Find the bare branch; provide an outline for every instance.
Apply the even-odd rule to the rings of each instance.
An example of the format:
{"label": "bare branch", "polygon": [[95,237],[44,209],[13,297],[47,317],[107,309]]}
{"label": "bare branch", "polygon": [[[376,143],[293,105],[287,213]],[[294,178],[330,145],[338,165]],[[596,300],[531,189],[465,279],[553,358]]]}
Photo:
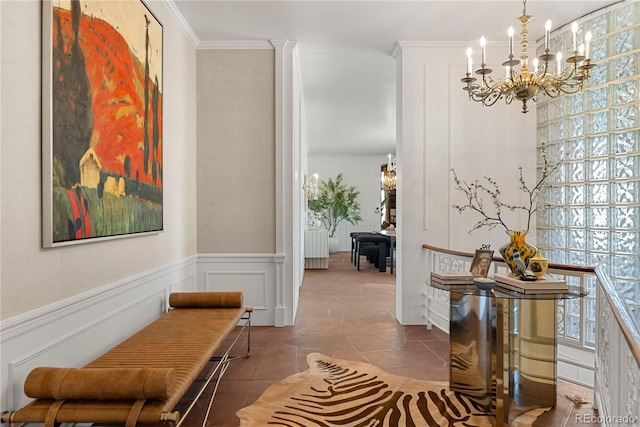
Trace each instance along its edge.
{"label": "bare branch", "polygon": [[[471,183],[459,178],[454,169],[451,169],[452,177],[456,189],[464,194],[466,201],[464,205],[452,205],[460,214],[468,210],[480,214],[481,218],[472,228],[469,232],[485,227],[492,229],[500,225],[506,230],[510,230],[503,220],[502,215],[503,210],[514,211],[524,211],[527,215],[527,222],[526,231],[530,229],[532,216],[537,212],[555,206],[547,203],[543,204],[537,204],[538,196],[547,183],[548,179],[558,170],[567,157],[566,152],[558,162],[552,163],[548,158],[546,145],[542,143],[542,148],[540,156],[543,162],[540,177],[532,188],[528,186],[523,175],[523,168],[519,167],[519,174],[518,185],[520,190],[527,194],[528,201],[523,205],[513,205],[503,202],[500,198],[501,194],[499,185],[493,178],[485,176],[482,183],[476,180]],[[486,207],[483,198],[487,198],[491,202],[490,206]]]}

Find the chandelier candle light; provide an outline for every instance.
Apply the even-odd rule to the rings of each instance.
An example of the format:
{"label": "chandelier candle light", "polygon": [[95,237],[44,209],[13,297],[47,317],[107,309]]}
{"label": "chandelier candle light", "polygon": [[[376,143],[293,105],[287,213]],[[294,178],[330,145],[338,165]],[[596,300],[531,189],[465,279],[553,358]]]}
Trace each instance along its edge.
{"label": "chandelier candle light", "polygon": [[[467,67],[466,76],[460,80],[467,85],[463,89],[467,91],[470,99],[481,103],[486,106],[494,105],[499,99],[504,99],[508,105],[515,99],[523,102],[522,113],[528,112],[527,101],[531,100],[535,101],[540,91],[553,99],[563,93],[570,94],[576,93],[582,89],[583,82],[589,78],[589,70],[596,65],[590,61],[590,51],[591,33],[587,32],[584,37],[585,43],[578,46],[577,41],[578,24],[574,22],[572,26],[573,42],[573,52],[564,60],[569,66],[563,67],[563,56],[561,52],[554,54],[550,53],[550,43],[551,21],[547,20],[545,26],[544,49],[543,54],[533,60],[533,69],[529,70],[528,41],[528,34],[527,25],[533,17],[526,14],[526,0],[523,0],[523,15],[516,19],[521,25],[521,55],[519,60],[514,58],[514,30],[512,26],[508,30],[508,39],[509,51],[508,60],[502,63],[505,68],[505,78],[495,80],[489,76],[494,71],[486,66],[486,40],[483,36],[480,40],[481,58],[481,68],[474,72],[481,77],[480,84],[476,83],[477,79],[472,77],[473,69],[472,48],[467,48]],[[555,74],[550,62],[556,60]],[[520,72],[515,71],[519,64]]]}

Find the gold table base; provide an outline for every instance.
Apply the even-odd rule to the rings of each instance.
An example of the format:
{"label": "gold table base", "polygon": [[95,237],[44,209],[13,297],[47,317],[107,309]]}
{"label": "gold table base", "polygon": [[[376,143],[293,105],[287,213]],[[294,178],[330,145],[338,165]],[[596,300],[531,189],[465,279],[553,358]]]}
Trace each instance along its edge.
{"label": "gold table base", "polygon": [[498,298],[489,293],[485,296],[464,294],[451,291],[450,299],[450,389],[478,398],[487,411],[495,414],[498,426],[508,425],[516,416],[535,408],[555,406],[557,393],[556,354],[556,299],[531,299]]}

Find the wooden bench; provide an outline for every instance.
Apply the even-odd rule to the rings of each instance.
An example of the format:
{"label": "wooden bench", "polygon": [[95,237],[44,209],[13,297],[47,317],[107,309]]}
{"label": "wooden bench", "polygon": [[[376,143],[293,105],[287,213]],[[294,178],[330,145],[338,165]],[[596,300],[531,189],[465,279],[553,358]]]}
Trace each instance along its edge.
{"label": "wooden bench", "polygon": [[[210,383],[215,381],[207,409],[208,414],[219,382],[231,360],[249,356],[251,308],[242,306],[242,293],[238,292],[171,293],[169,301],[170,310],[146,327],[82,368],[76,369],[43,367],[32,370],[25,380],[25,395],[35,399],[18,411],[2,413],[1,422],[16,423],[44,423],[48,426],[64,423],[90,423],[133,426],[138,425],[157,425],[178,426]],[[212,369],[204,374],[203,383],[189,407],[182,414],[174,408],[213,359]],[[230,352],[246,329],[246,354],[232,356]],[[234,337],[232,333],[240,323],[240,329]],[[222,345],[229,343],[221,357]]]}

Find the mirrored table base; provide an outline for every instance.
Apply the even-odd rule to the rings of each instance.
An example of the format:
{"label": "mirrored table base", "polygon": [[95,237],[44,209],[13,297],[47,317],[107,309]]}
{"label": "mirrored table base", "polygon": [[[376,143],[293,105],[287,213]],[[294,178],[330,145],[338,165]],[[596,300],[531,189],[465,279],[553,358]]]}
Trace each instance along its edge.
{"label": "mirrored table base", "polygon": [[495,414],[498,426],[508,425],[517,416],[529,410],[541,407],[554,407],[556,403],[557,386],[556,363],[556,299],[518,299],[464,294],[451,291],[450,296],[450,388],[476,399],[486,410]]}

